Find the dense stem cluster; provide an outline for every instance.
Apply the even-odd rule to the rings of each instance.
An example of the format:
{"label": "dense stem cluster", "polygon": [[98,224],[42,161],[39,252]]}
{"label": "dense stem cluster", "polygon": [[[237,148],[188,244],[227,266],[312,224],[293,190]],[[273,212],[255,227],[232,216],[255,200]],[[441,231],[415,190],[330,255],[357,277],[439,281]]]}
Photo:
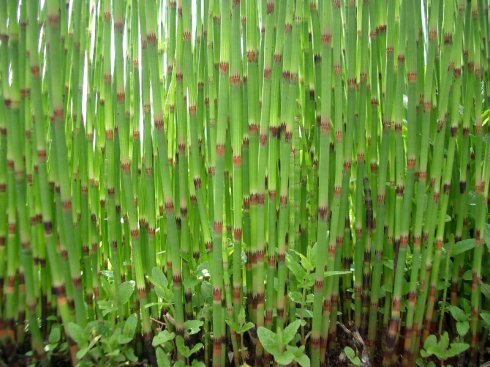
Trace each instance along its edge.
{"label": "dense stem cluster", "polygon": [[[490,256],[489,188],[490,180],[490,3],[486,0],[65,0],[0,0],[0,348],[30,340],[32,361],[46,363],[53,356],[46,346],[54,328],[62,330],[72,364],[84,363],[98,339],[86,351],[75,331],[103,320],[114,326],[137,319],[136,355],[155,365],[203,363],[215,366],[289,364],[324,366],[346,363],[394,366],[429,362],[431,343],[448,336],[461,348],[458,356],[433,353],[439,361],[477,365],[489,358]],[[172,334],[164,348],[154,337],[165,330]]]}

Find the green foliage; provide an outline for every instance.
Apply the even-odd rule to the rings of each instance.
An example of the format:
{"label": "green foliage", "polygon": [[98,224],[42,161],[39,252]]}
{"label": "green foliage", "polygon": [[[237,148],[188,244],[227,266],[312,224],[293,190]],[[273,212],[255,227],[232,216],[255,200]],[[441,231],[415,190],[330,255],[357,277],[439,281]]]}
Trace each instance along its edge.
{"label": "green foliage", "polygon": [[[68,329],[71,337],[76,343],[78,348],[77,357],[79,361],[78,367],[84,367],[106,365],[117,365],[132,362],[136,362],[137,358],[130,343],[134,340],[138,319],[136,314],[131,314],[124,322],[118,323],[114,326],[110,321],[95,321],[88,323],[85,329],[74,323],[68,324]],[[130,292],[126,292],[125,297],[130,298],[126,295]]]}
{"label": "green foliage", "polygon": [[[450,343],[448,332],[444,332],[441,336],[439,340],[437,340],[437,336],[433,335],[428,336],[424,342],[423,348],[420,353],[421,357],[428,358],[434,356],[439,360],[443,362],[466,351],[470,346],[466,343],[456,341]],[[459,314],[459,316],[463,316],[459,312],[454,310],[450,312],[452,313]]]}
{"label": "green foliage", "polygon": [[273,356],[275,361],[280,365],[288,365],[294,361],[298,363],[301,367],[306,367],[310,366],[310,359],[305,353],[305,346],[296,347],[298,346],[288,345],[294,339],[301,324],[301,320],[297,320],[289,324],[283,331],[279,328],[276,333],[264,327],[259,327],[257,333],[260,341],[265,350]]}
{"label": "green foliage", "polygon": [[360,358],[356,355],[356,353],[351,347],[347,346],[345,347],[344,348],[344,352],[347,357],[353,366],[361,366],[361,362]]}

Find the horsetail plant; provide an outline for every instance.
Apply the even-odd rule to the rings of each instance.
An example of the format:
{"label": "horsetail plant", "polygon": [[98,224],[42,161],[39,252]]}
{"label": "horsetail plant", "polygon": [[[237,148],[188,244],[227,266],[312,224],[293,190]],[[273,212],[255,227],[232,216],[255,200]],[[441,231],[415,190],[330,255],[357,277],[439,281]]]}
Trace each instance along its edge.
{"label": "horsetail plant", "polygon": [[80,366],[105,364],[200,365],[360,365],[409,366],[441,363],[481,365],[488,359],[490,222],[488,212],[490,165],[488,2],[481,0],[416,1],[354,0],[196,0],[66,0],[1,0],[0,5],[0,358],[8,365],[55,364],[61,359]]}

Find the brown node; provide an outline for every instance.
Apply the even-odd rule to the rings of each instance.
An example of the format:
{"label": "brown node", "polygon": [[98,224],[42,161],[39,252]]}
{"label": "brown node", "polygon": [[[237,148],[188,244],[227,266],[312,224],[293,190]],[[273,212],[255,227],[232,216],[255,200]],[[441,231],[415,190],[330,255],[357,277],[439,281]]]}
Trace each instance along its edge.
{"label": "brown node", "polygon": [[263,133],[261,134],[260,135],[259,140],[261,145],[265,145],[267,141],[267,134]]}
{"label": "brown node", "polygon": [[130,234],[132,239],[139,237],[139,229],[137,228],[133,229],[131,229]]}
{"label": "brown node", "polygon": [[213,225],[214,231],[216,235],[221,235],[223,226],[223,223],[220,221],[215,221]]}
{"label": "brown node", "polygon": [[220,288],[215,287],[214,289],[213,287],[213,301],[220,302],[221,302],[222,296],[222,289]]}
{"label": "brown node", "polygon": [[227,62],[220,62],[219,64],[219,68],[221,72],[225,74],[228,73],[229,67],[229,63]]}
{"label": "brown node", "polygon": [[119,103],[123,103],[125,100],[125,93],[124,91],[121,91],[117,92],[117,100]]}
{"label": "brown node", "polygon": [[180,285],[182,282],[181,274],[173,274],[172,278],[174,286],[180,286]]}
{"label": "brown node", "polygon": [[196,177],[195,179],[194,177],[194,185],[196,189],[200,189],[201,187],[201,179],[200,177]]}
{"label": "brown node", "polygon": [[322,118],[320,123],[321,133],[324,134],[328,134],[330,130],[330,121],[328,117],[324,118]]}
{"label": "brown node", "polygon": [[240,166],[241,162],[241,155],[233,155],[233,163],[235,167],[236,167]]}
{"label": "brown node", "polygon": [[150,45],[155,45],[156,43],[156,35],[154,31],[152,30],[151,30],[147,32],[147,40]]}
{"label": "brown node", "polygon": [[437,29],[433,28],[432,27],[429,31],[429,40],[432,41],[436,41],[437,39]]}
{"label": "brown node", "polygon": [[174,205],[172,200],[167,200],[169,201],[165,201],[165,209],[168,213],[172,213],[174,209]]}
{"label": "brown node", "polygon": [[264,194],[262,193],[254,195],[256,196],[256,202],[261,205],[265,204],[264,203]]}
{"label": "brown node", "polygon": [[225,147],[224,144],[217,144],[216,147],[216,154],[219,156],[224,156],[225,151]]}
{"label": "brown node", "polygon": [[72,203],[70,199],[67,200],[62,200],[62,206],[63,210],[67,211],[72,209]]}
{"label": "brown node", "polygon": [[129,173],[130,171],[130,162],[128,161],[122,161],[121,164],[121,168],[124,173]]}
{"label": "brown node", "polygon": [[332,36],[332,34],[330,33],[322,33],[321,38],[323,44],[327,45],[331,44]]}
{"label": "brown node", "polygon": [[347,79],[347,84],[349,88],[353,88],[356,87],[357,83],[356,78],[354,77],[352,77]]}
{"label": "brown node", "polygon": [[234,240],[237,241],[241,241],[242,233],[242,228],[234,228],[233,232],[234,234]]}
{"label": "brown node", "polygon": [[160,116],[160,118],[156,118],[154,121],[155,128],[158,130],[162,130],[164,126],[163,120]]}
{"label": "brown node", "polygon": [[324,220],[328,217],[328,208],[325,206],[319,206],[318,210],[318,214],[321,219]]}

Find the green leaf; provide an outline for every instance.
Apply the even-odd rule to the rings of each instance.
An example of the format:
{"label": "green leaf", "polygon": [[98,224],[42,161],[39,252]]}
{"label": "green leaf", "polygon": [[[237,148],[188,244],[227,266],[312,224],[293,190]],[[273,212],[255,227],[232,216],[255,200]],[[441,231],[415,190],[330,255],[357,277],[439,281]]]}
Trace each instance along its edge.
{"label": "green leaf", "polygon": [[299,317],[308,318],[312,318],[313,316],[313,315],[312,311],[306,308],[297,308],[296,311],[296,316]]}
{"label": "green leaf", "polygon": [[286,345],[290,343],[293,339],[296,334],[299,327],[300,327],[301,321],[300,319],[297,319],[286,327],[283,331],[283,341],[284,345]]}
{"label": "green leaf", "polygon": [[184,280],[183,281],[184,289],[189,289],[193,290],[195,287],[199,282],[200,281],[196,278],[188,278]]}
{"label": "green leaf", "polygon": [[299,356],[295,354],[295,360],[300,366],[305,367],[310,367],[310,359],[304,352],[299,355]]}
{"label": "green leaf", "polygon": [[457,322],[456,324],[456,328],[459,335],[463,337],[464,336],[466,335],[469,329],[469,325],[468,321],[464,321],[462,322]]}
{"label": "green leaf", "polygon": [[153,267],[152,272],[152,276],[155,281],[164,288],[167,288],[168,286],[168,281],[165,275],[162,270],[158,267]]}
{"label": "green leaf", "polygon": [[437,339],[435,335],[431,334],[426,339],[424,343],[424,349],[427,351],[432,347],[437,344]]}
{"label": "green leaf", "polygon": [[288,365],[293,361],[295,357],[293,353],[290,351],[286,350],[281,353],[277,353],[273,354],[276,362],[281,365]]}
{"label": "green leaf", "polygon": [[278,348],[278,339],[276,333],[275,333],[268,329],[264,327],[259,327],[257,331],[258,336],[261,343],[265,350],[271,354],[273,354]]}
{"label": "green leaf", "polygon": [[179,334],[176,339],[176,344],[178,352],[178,353],[187,358],[190,356],[190,350],[185,344],[183,337],[182,338]]}
{"label": "green leaf", "polygon": [[481,314],[480,315],[484,322],[485,324],[486,322],[487,327],[490,327],[490,313],[486,312],[481,312]]}
{"label": "green leaf", "polygon": [[206,367],[204,363],[200,361],[194,360],[193,359],[191,366],[192,367]]}
{"label": "green leaf", "polygon": [[117,343],[121,345],[129,343],[134,339],[131,337],[129,337],[123,334],[118,334],[116,340],[117,338]]}
{"label": "green leaf", "polygon": [[361,366],[361,361],[359,357],[357,356],[352,359],[354,360],[350,360],[352,361],[350,362],[356,366]]}
{"label": "green leaf", "polygon": [[301,280],[306,276],[306,272],[305,271],[302,267],[290,253],[286,253],[286,263],[287,267],[294,275],[297,280]]}
{"label": "green leaf", "polygon": [[157,334],[153,339],[152,342],[152,346],[155,347],[156,347],[174,339],[175,338],[175,334],[174,332],[168,333],[170,332],[166,329]]}
{"label": "green leaf", "polygon": [[353,272],[349,271],[328,271],[324,272],[324,277],[329,277],[343,275],[351,274]]}
{"label": "green leaf", "polygon": [[239,333],[240,329],[240,327],[235,321],[227,319],[226,322],[229,326],[234,332]]}
{"label": "green leaf", "polygon": [[138,361],[138,359],[134,352],[133,347],[132,349],[131,347],[124,350],[123,353],[125,355],[126,359],[134,363]]}
{"label": "green leaf", "polygon": [[468,317],[464,311],[460,308],[456,306],[451,306],[453,305],[449,306],[449,310],[451,314],[455,320],[460,322],[468,320]]}
{"label": "green leaf", "polygon": [[59,342],[61,337],[61,333],[60,329],[56,324],[51,330],[50,335],[49,333],[48,342],[51,344],[55,344]]}
{"label": "green leaf", "polygon": [[490,299],[490,285],[486,283],[482,283],[481,286],[481,291],[484,296],[488,299]]}
{"label": "green leaf", "polygon": [[125,322],[123,329],[123,334],[128,337],[133,338],[135,334],[137,325],[138,319],[136,314],[131,314]]}
{"label": "green leaf", "polygon": [[308,272],[311,272],[315,267],[308,258],[299,252],[294,250],[290,250],[290,251],[295,253],[298,257],[299,256],[302,267]]}
{"label": "green leaf", "polygon": [[292,291],[288,294],[288,298],[292,301],[299,304],[303,304],[301,303],[303,302],[301,293],[296,291]]}
{"label": "green leaf", "polygon": [[356,356],[356,355],[355,351],[349,346],[347,346],[344,348],[344,352],[350,361],[351,360]]}
{"label": "green leaf", "polygon": [[472,280],[472,270],[468,270],[464,272],[463,276],[463,280],[467,281]]}
{"label": "green leaf", "polygon": [[447,349],[449,345],[449,336],[448,332],[444,332],[440,339],[440,340],[439,344],[444,351],[447,350]]}
{"label": "green leaf", "polygon": [[158,367],[170,367],[171,365],[170,361],[164,350],[161,348],[157,348],[156,351],[156,355],[157,363]]}
{"label": "green leaf", "polygon": [[[475,239],[471,238],[472,239],[467,239],[454,243],[452,247],[451,256],[456,256],[461,254],[474,248],[475,246]],[[447,248],[449,244],[449,243],[443,246]]]}
{"label": "green leaf", "polygon": [[134,291],[135,286],[135,282],[131,280],[120,284],[118,287],[117,294],[117,299],[118,303],[122,305],[126,304],[129,300]]}
{"label": "green leaf", "polygon": [[84,358],[84,356],[88,353],[89,349],[90,348],[87,347],[80,349],[76,354],[77,359],[80,360]]}
{"label": "green leaf", "polygon": [[384,262],[383,260],[383,265],[389,269],[392,270],[394,269],[393,260],[385,260]]}
{"label": "green leaf", "polygon": [[212,285],[207,281],[203,281],[201,284],[201,295],[203,298],[205,302],[211,303],[212,299]]}
{"label": "green leaf", "polygon": [[486,225],[484,231],[484,240],[487,246],[488,251],[490,252],[490,223],[486,223]]}
{"label": "green leaf", "polygon": [[466,343],[462,343],[456,342],[451,344],[450,348],[447,354],[447,358],[450,358],[460,354],[467,350],[469,348],[469,344]]}
{"label": "green leaf", "polygon": [[239,334],[242,334],[254,327],[254,324],[251,322],[247,322],[247,323],[241,326],[239,332]]}
{"label": "green leaf", "polygon": [[82,327],[72,322],[71,321],[68,325],[68,331],[70,336],[75,342],[78,346],[79,347],[84,347],[88,342],[87,337]]}
{"label": "green leaf", "polygon": [[204,324],[203,321],[197,320],[189,320],[185,322],[184,323],[184,328],[189,335],[191,335],[195,334],[199,332],[202,325]]}
{"label": "green leaf", "polygon": [[201,349],[203,348],[203,344],[202,343],[198,343],[194,345],[192,349],[190,349],[190,353],[189,356],[197,352]]}
{"label": "green leaf", "polygon": [[101,338],[101,335],[97,335],[96,337],[91,340],[88,346],[78,351],[76,355],[78,359],[82,359],[94,346]]}
{"label": "green leaf", "polygon": [[108,356],[112,357],[116,357],[120,355],[120,351],[119,349],[115,349],[115,350],[106,354]]}
{"label": "green leaf", "polygon": [[170,292],[168,288],[168,281],[165,275],[159,267],[153,267],[151,275],[147,277],[154,286],[155,292],[159,298],[161,298],[166,301],[168,301],[170,296]]}

